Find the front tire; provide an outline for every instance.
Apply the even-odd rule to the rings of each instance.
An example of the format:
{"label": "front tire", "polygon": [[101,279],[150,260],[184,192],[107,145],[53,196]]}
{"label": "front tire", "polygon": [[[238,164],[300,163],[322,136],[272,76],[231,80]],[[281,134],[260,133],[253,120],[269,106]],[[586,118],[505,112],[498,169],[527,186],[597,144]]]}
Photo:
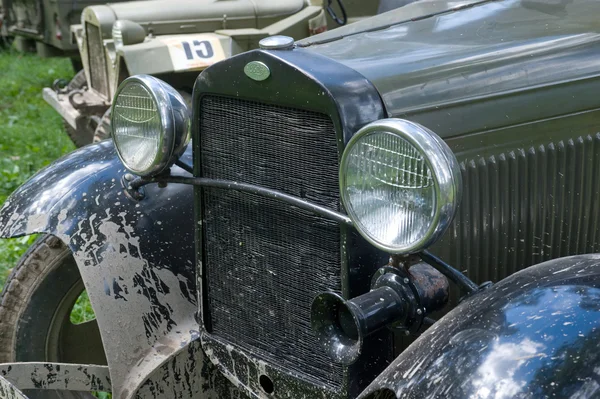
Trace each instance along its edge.
{"label": "front tire", "polygon": [[[77,266],[68,248],[56,237],[47,235],[39,238],[22,257],[7,280],[0,298],[0,363],[15,362],[56,362],[88,364],[106,364],[106,359],[103,349],[97,324],[95,320],[79,324],[70,323],[70,315],[74,304],[84,288]],[[31,398],[73,399],[94,398],[90,393],[59,391],[30,391],[25,393]]]}
{"label": "front tire", "polygon": [[95,143],[103,141],[110,138],[112,136],[112,132],[110,116],[112,108],[111,106],[104,114],[100,122],[96,128],[94,133],[94,137],[93,142]]}

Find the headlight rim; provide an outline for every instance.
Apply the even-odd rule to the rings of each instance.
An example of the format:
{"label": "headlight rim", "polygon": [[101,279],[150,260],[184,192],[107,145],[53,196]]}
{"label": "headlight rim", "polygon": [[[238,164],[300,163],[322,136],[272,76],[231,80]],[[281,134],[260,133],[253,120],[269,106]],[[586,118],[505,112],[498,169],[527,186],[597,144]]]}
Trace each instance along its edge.
{"label": "headlight rim", "polygon": [[[366,125],[357,131],[345,146],[340,163],[339,181],[342,205],[358,231],[368,242],[377,248],[392,254],[414,254],[434,244],[446,230],[455,215],[462,196],[462,177],[459,164],[454,154],[443,140],[429,129],[417,123],[402,119],[394,118],[388,118],[375,121]],[[402,247],[389,245],[375,239],[354,214],[346,189],[347,167],[350,149],[366,136],[379,133],[395,135],[405,140],[420,152],[431,171],[434,184],[435,195],[434,214],[427,232],[418,240],[411,244]]]}
{"label": "headlight rim", "polygon": [[[169,167],[185,150],[190,138],[189,114],[186,103],[176,90],[161,80],[149,75],[135,75],[125,79],[116,90],[113,102],[113,108],[117,105],[118,96],[129,84],[136,83],[142,85],[149,93],[157,109],[161,129],[158,137],[159,143],[159,148],[152,161],[151,166],[143,170],[136,170],[126,163],[120,151],[114,122],[117,112],[111,112],[111,124],[113,128],[113,137],[118,157],[126,168],[131,172],[139,176],[145,177],[157,175]],[[177,110],[186,112],[187,117],[183,117],[183,120],[178,120],[176,113]],[[185,130],[181,135],[181,140],[178,140],[178,124]]]}

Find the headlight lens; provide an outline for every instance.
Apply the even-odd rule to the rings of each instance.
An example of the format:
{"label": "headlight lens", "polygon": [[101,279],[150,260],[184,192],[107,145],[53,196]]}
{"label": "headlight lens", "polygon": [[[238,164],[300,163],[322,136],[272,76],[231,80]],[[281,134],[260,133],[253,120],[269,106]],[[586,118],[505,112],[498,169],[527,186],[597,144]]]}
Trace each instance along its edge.
{"label": "headlight lens", "polygon": [[127,169],[136,174],[145,176],[158,174],[173,164],[185,149],[189,140],[189,112],[183,99],[177,91],[165,83],[153,77],[145,75],[139,75],[127,79],[120,85],[115,96],[111,118],[114,142],[120,158]]}
{"label": "headlight lens", "polygon": [[349,143],[343,155],[340,171],[340,181],[343,203],[349,215],[362,235],[375,246],[391,253],[414,253],[432,244],[443,233],[454,216],[461,195],[461,175],[455,156],[441,139],[421,125],[400,119],[386,119],[367,125],[357,133]]}

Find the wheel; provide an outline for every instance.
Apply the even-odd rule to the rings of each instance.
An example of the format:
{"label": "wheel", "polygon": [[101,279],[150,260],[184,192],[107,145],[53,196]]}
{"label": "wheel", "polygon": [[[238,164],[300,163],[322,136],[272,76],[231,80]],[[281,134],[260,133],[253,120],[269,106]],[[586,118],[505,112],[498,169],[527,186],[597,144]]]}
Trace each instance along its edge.
{"label": "wheel", "polygon": [[[13,362],[41,361],[88,364],[107,364],[96,320],[75,324],[71,323],[70,318],[71,311],[77,299],[84,289],[80,274],[70,251],[57,237],[47,235],[39,237],[20,260],[8,278],[0,298],[0,363]],[[91,394],[83,392],[53,391],[39,391],[33,390],[25,393],[31,398],[70,399],[94,398]]]}
{"label": "wheel", "polygon": [[[74,144],[78,148],[93,142],[94,133],[96,126],[95,121],[90,117],[87,123],[82,123],[78,129],[74,128],[63,119],[63,125],[66,132]],[[68,84],[65,89],[65,93],[70,93],[76,90],[84,90],[87,86],[87,82],[84,71],[83,69],[78,72]]]}
{"label": "wheel", "polygon": [[93,142],[96,143],[108,139],[112,136],[112,132],[110,119],[111,109],[113,108],[109,108],[104,114],[95,130],[94,135]]}

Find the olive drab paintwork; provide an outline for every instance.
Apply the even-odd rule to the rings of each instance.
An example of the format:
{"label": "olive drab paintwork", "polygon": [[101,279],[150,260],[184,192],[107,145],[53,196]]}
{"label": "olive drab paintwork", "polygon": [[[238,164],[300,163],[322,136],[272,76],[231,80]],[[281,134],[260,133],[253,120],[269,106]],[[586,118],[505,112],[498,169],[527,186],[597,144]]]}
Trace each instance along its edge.
{"label": "olive drab paintwork", "polygon": [[7,36],[7,31],[5,21],[5,14],[4,9],[2,3],[0,3],[0,39],[4,41]]}
{"label": "olive drab paintwork", "polygon": [[[600,3],[590,0],[550,3],[543,1],[518,1],[418,2],[363,22],[301,41],[298,46],[330,57],[360,72],[378,88],[389,116],[406,118],[424,124],[446,140],[462,164],[465,190],[458,217],[435,251],[445,259],[464,268],[481,283],[502,278],[523,267],[557,257],[597,251],[595,228],[588,232],[585,220],[596,220],[595,208],[577,205],[580,198],[587,198],[597,189],[578,182],[578,176],[592,180],[598,154],[596,150],[599,99],[592,94],[600,85],[598,26],[592,15],[600,10]],[[527,207],[527,203],[544,205],[545,211]],[[565,206],[577,208],[581,212],[557,211]],[[526,201],[522,206],[513,202],[520,196]],[[368,28],[374,30],[367,35],[356,33]],[[506,247],[515,249],[507,254]]]}
{"label": "olive drab paintwork", "polygon": [[[332,58],[360,72],[378,88],[390,117],[406,117],[428,126],[444,138],[476,133],[563,115],[584,109],[598,108],[600,100],[591,94],[599,83],[597,65],[594,61],[600,51],[597,22],[593,16],[600,4],[592,0],[548,2],[541,0],[488,1],[474,0],[459,2],[435,0],[415,3],[352,25],[299,41],[299,46]],[[555,94],[559,83],[569,92],[576,90],[578,95],[571,94],[569,100]],[[583,83],[589,95],[580,95],[579,86]],[[373,31],[367,35],[355,33],[366,29]],[[526,106],[535,102],[535,107]],[[504,112],[494,112],[501,108]]]}
{"label": "olive drab paintwork", "polygon": [[0,394],[3,398],[10,399],[28,399],[24,394],[9,381],[0,375]]}
{"label": "olive drab paintwork", "polygon": [[[117,86],[126,77],[137,74],[157,75],[183,93],[191,94],[194,80],[198,72],[215,63],[236,54],[258,46],[259,40],[270,35],[283,33],[298,39],[327,28],[325,13],[320,2],[313,4],[302,0],[266,1],[235,0],[231,1],[210,0],[186,1],[170,1],[162,0],[100,5],[86,8],[83,12],[80,25],[73,25],[71,29],[78,45],[87,87],[61,88],[44,88],[44,99],[59,112],[72,131],[70,135],[78,146],[103,139],[111,133],[107,113]],[[118,42],[113,37],[113,26],[119,20],[121,32]],[[138,32],[133,36],[127,34],[126,28]]]}
{"label": "olive drab paintwork", "polygon": [[[0,211],[0,237],[11,237],[34,233],[55,234],[71,248],[95,310],[107,357],[113,395],[117,399],[165,397],[251,398],[321,398],[368,399],[406,397],[496,398],[593,397],[600,393],[597,382],[599,309],[600,193],[600,116],[596,91],[600,75],[597,1],[487,0],[447,1],[423,0],[394,11],[298,42],[291,50],[252,50],[209,66],[197,79],[193,99],[193,142],[180,160],[194,167],[194,178],[176,166],[173,175],[135,185],[143,190],[143,199],[131,199],[132,182],[110,141],[81,148],[40,172],[11,195]],[[245,253],[253,227],[228,232],[242,213],[209,220],[203,185],[180,185],[217,180],[221,170],[202,170],[211,154],[203,152],[208,144],[221,151],[209,161],[229,158],[241,177],[228,186],[223,183],[215,202],[228,200],[248,170],[275,179],[281,168],[312,161],[309,174],[301,166],[290,189],[283,178],[262,187],[314,205],[319,191],[305,189],[326,171],[337,180],[337,158],[360,127],[388,116],[420,123],[443,138],[459,160],[463,181],[463,199],[453,224],[430,251],[465,274],[473,291],[459,303],[459,293],[451,292],[447,314],[422,322],[431,326],[409,347],[403,326],[382,329],[364,339],[365,351],[351,367],[328,362],[324,351],[314,356],[332,375],[304,375],[305,359],[295,355],[322,348],[305,348],[308,340],[294,340],[304,352],[287,352],[286,344],[310,329],[310,311],[284,314],[290,321],[265,353],[219,334],[212,324],[211,281],[217,271],[232,284],[267,255],[282,263],[279,270],[301,271],[290,296],[281,295],[276,284],[253,285],[255,281],[275,281],[268,269],[242,281],[253,295],[221,297],[260,319],[270,308],[260,307],[253,294],[269,290],[272,304],[284,306],[314,289],[314,281],[329,288],[343,304],[371,291],[371,279],[391,258],[365,241],[350,224],[341,204],[323,205],[341,226],[334,242],[342,260],[336,271],[315,269],[317,246],[290,254],[279,225],[270,226],[279,233],[268,244],[270,253]],[[328,143],[309,154],[298,132],[313,134],[309,126],[283,131],[265,123],[282,120],[283,115],[293,115],[282,122],[302,120],[298,115],[329,116],[332,126],[308,137]],[[262,123],[244,131],[242,109],[223,106],[211,115],[218,129],[202,126],[204,100],[213,98],[256,106]],[[224,256],[216,263],[204,246],[209,224],[226,232],[215,244]],[[272,208],[260,209],[262,216],[277,208],[283,226],[299,210],[282,196]],[[243,69],[253,62],[263,63],[271,72],[264,81],[247,76]],[[261,147],[296,150],[285,165]],[[244,212],[259,201],[242,189],[239,198]],[[15,385],[1,376],[0,387],[19,398]],[[314,223],[301,226],[316,240]],[[410,255],[403,267],[410,273]],[[233,259],[232,268],[219,267]],[[325,284],[339,278],[339,286]]]}
{"label": "olive drab paintwork", "polygon": [[[377,13],[379,9],[388,9],[401,6],[413,0],[391,0],[368,2],[343,0],[345,15],[336,0],[332,2],[317,0],[254,1],[246,0],[199,0],[195,2],[185,0],[138,1],[129,3],[99,5],[86,8],[82,13],[81,24],[70,27],[77,42],[88,87],[66,90],[45,88],[44,99],[59,112],[70,127],[85,137],[74,139],[77,145],[105,138],[111,131],[106,117],[102,119],[109,107],[117,86],[124,78],[137,74],[147,74],[159,76],[181,92],[191,94],[194,80],[198,72],[215,63],[242,52],[259,47],[259,40],[274,35],[284,35],[299,39],[338,27],[340,22],[352,23]],[[121,32],[117,38],[113,37],[113,25],[118,21]],[[132,36],[125,33],[125,25],[138,33]],[[102,130],[95,134],[91,126],[101,126]],[[338,15],[347,16],[343,22]]]}
{"label": "olive drab paintwork", "polygon": [[[79,23],[82,11],[85,7],[102,3],[102,1],[94,0],[79,0],[71,2],[44,0],[3,0],[0,6],[0,15],[4,14],[4,19],[0,24],[4,34],[16,37],[18,49],[24,51],[35,50],[41,57],[56,56],[67,56],[76,57],[78,52],[76,43],[71,35],[70,26]],[[115,3],[123,0],[114,0]]]}
{"label": "olive drab paintwork", "polygon": [[[130,21],[138,24],[146,30],[148,37],[141,42],[120,47],[97,48],[93,51],[106,51],[105,64],[108,72],[109,88],[107,92],[99,92],[109,101],[123,77],[138,74],[162,75],[186,71],[200,71],[210,65],[238,53],[258,46],[258,40],[280,31],[297,39],[308,36],[308,21],[323,12],[321,7],[308,5],[304,0],[289,0],[274,2],[266,1],[254,2],[247,0],[224,1],[212,0],[201,0],[196,2],[160,0],[88,7],[83,13],[82,23],[99,27],[103,40],[111,40],[113,24],[118,20]],[[83,64],[90,87],[95,87],[89,78],[95,72],[89,62],[89,41],[81,40],[80,50]],[[191,48],[196,41],[212,48],[211,52]],[[186,85],[191,88],[192,81]]]}
{"label": "olive drab paintwork", "polygon": [[[160,75],[191,70],[199,71],[216,62],[236,54],[258,47],[258,41],[268,36],[280,34],[298,39],[311,35],[311,28],[320,31],[339,27],[323,9],[327,1],[316,0],[306,1],[302,0],[266,1],[253,2],[245,0],[227,1],[203,0],[192,3],[186,2],[158,1],[134,2],[130,4],[108,5],[91,7],[84,12],[83,20],[100,27],[104,39],[112,39],[112,28],[115,21],[124,20],[139,23],[150,35],[144,42],[124,46],[116,50],[116,57],[124,61],[129,75],[142,74]],[[365,2],[354,0],[343,0],[350,23],[377,14],[379,2]],[[195,51],[182,51],[184,46],[194,46],[194,42],[207,40],[217,53],[210,57],[205,50],[198,57]],[[86,63],[86,43],[82,40],[80,48],[87,72],[90,68]],[[113,60],[113,65],[107,65],[107,69],[117,69],[121,63]],[[334,1],[333,9],[339,13]],[[120,75],[115,71],[114,76]]]}

